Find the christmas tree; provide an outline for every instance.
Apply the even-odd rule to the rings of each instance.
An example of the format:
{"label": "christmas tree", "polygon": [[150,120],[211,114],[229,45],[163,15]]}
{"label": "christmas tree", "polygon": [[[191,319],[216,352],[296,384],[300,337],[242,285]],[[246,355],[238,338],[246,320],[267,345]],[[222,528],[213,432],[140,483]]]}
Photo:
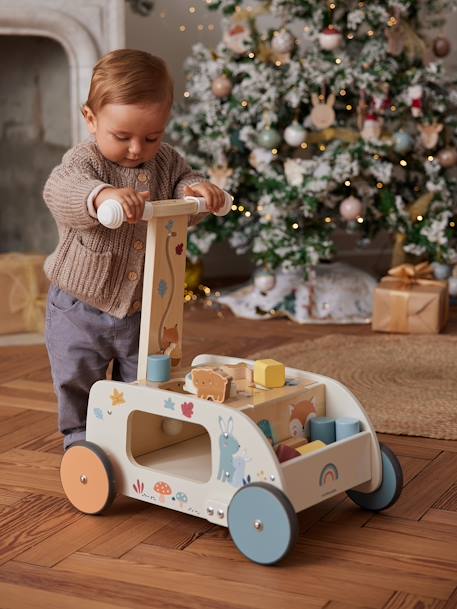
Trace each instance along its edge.
{"label": "christmas tree", "polygon": [[[454,80],[446,75],[441,59],[449,53],[450,43],[444,35],[429,36],[441,26],[445,12],[455,8],[456,1],[384,0],[376,3],[350,0],[264,0],[248,6],[243,0],[207,0],[209,9],[220,9],[224,16],[224,38],[213,51],[198,43],[187,63],[188,82],[184,102],[172,122],[172,137],[193,165],[234,196],[233,213],[223,220],[212,216],[189,235],[189,253],[195,259],[208,251],[214,240],[228,241],[238,253],[251,252],[257,264],[265,269],[302,270],[304,274],[320,260],[330,259],[334,252],[332,232],[338,225],[349,231],[358,231],[365,243],[383,228],[391,233],[396,263],[406,255],[448,263],[457,262],[457,237],[455,225],[457,96]],[[273,27],[260,27],[265,21],[276,22]]]}

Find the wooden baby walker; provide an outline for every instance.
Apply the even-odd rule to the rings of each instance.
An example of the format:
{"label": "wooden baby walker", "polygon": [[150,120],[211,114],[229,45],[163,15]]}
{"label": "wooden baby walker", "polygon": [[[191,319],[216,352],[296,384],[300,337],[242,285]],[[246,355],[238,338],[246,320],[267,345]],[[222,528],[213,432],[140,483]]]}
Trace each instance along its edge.
{"label": "wooden baby walker", "polygon": [[[70,502],[84,514],[97,514],[107,509],[117,493],[199,517],[228,528],[237,549],[250,560],[267,566],[278,562],[291,550],[298,535],[297,513],[343,491],[360,507],[379,512],[395,503],[401,492],[403,477],[398,460],[389,448],[379,444],[372,424],[356,397],[342,384],[328,377],[286,367],[272,359],[254,361],[216,355],[198,355],[187,372],[176,368],[181,358],[184,277],[188,215],[205,210],[205,201],[192,197],[181,200],[161,201],[146,204],[144,219],[148,220],[137,380],[133,383],[105,380],[95,382],[90,391],[87,419],[87,440],[75,443],[65,452],[61,465],[61,483]],[[107,200],[97,212],[101,223],[115,229],[125,220],[119,202]]]}

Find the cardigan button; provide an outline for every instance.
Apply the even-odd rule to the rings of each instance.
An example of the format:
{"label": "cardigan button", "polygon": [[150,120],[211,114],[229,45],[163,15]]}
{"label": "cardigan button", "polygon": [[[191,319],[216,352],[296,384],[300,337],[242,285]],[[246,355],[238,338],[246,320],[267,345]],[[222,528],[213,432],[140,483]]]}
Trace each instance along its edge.
{"label": "cardigan button", "polygon": [[148,179],[146,174],[142,173],[139,173],[137,177],[138,181],[145,183],[147,180]]}
{"label": "cardigan button", "polygon": [[131,310],[134,312],[140,311],[141,305],[140,301],[137,300],[132,303]]}
{"label": "cardigan button", "polygon": [[133,244],[134,249],[137,251],[141,251],[144,249],[144,245],[143,241],[139,240],[135,240]]}
{"label": "cardigan button", "polygon": [[128,274],[128,279],[131,281],[136,281],[138,278],[138,274],[134,271],[130,271]]}

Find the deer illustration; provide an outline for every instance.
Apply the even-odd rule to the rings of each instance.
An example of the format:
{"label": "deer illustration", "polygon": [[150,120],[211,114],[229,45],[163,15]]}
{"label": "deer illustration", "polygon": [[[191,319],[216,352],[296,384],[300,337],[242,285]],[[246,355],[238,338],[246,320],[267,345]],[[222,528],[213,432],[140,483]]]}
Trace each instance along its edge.
{"label": "deer illustration", "polygon": [[218,474],[217,478],[223,482],[230,482],[231,484],[235,470],[233,459],[233,455],[239,450],[240,446],[233,434],[233,418],[229,417],[226,426],[221,416],[218,417],[221,434],[219,438],[220,458]]}

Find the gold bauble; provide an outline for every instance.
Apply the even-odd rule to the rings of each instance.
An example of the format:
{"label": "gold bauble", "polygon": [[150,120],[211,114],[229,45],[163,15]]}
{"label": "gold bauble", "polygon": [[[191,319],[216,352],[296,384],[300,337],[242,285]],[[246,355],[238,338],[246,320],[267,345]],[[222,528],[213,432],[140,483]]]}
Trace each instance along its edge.
{"label": "gold bauble", "polygon": [[186,288],[190,290],[195,291],[201,283],[202,278],[203,274],[203,264],[201,259],[194,263],[187,259],[186,263],[185,276],[185,280]]}

